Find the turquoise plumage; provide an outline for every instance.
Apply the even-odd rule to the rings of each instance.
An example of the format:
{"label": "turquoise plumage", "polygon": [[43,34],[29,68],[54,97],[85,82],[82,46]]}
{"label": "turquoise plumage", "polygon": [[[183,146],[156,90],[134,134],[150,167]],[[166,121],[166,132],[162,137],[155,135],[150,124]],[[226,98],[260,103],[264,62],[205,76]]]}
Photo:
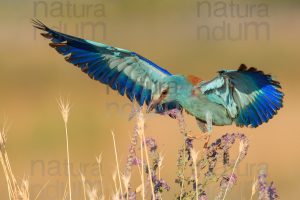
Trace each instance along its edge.
{"label": "turquoise plumage", "polygon": [[229,125],[233,123],[239,126],[246,126],[256,127],[272,118],[282,106],[283,93],[280,90],[280,86],[279,82],[273,80],[271,76],[264,73],[254,68],[248,68],[242,64],[238,70],[226,70],[220,71],[217,77],[210,81],[203,81],[194,76],[173,75],[169,72],[149,60],[134,52],[75,37],[52,30],[38,20],[33,20],[34,27],[44,31],[41,35],[51,40],[50,46],[56,49],[57,52],[65,56],[65,60],[78,67],[92,78],[110,86],[113,89],[118,91],[122,95],[126,95],[130,101],[136,101],[141,106],[148,105],[148,111],[154,110],[160,114],[172,109],[185,110],[196,118],[199,126],[203,132],[207,131],[206,124],[208,120],[214,125]]}
{"label": "turquoise plumage", "polygon": [[[239,126],[246,126],[251,125],[252,127],[256,127],[272,118],[283,105],[282,104],[283,93],[277,89],[281,88],[279,82],[274,81],[270,75],[267,75],[262,72],[254,68],[247,69],[246,65],[241,65],[237,71],[228,70],[219,72],[219,77],[200,86],[202,90],[212,102],[218,102],[227,107],[230,117],[234,119],[235,123]],[[215,84],[222,82],[224,84]]]}

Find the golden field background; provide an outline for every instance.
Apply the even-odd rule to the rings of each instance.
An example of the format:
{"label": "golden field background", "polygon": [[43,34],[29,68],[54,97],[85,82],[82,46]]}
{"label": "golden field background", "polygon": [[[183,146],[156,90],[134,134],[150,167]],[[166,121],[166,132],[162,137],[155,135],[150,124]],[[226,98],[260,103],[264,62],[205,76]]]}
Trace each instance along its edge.
{"label": "golden field background", "polygon": [[[298,199],[300,186],[300,155],[299,104],[300,92],[299,88],[300,34],[300,5],[296,1],[284,2],[276,1],[271,4],[266,1],[236,1],[240,5],[265,3],[269,9],[269,15],[265,17],[254,16],[242,19],[235,17],[213,17],[197,16],[197,0],[185,1],[112,0],[62,1],[43,1],[49,12],[35,6],[38,1],[18,1],[0,0],[0,22],[1,26],[0,37],[0,114],[12,124],[8,134],[8,150],[15,175],[20,179],[24,176],[29,176],[33,197],[45,183],[50,181],[40,199],[62,199],[67,178],[64,166],[65,154],[65,139],[63,123],[58,108],[56,100],[59,96],[68,96],[73,105],[69,122],[69,139],[72,165],[76,174],[72,178],[75,188],[81,188],[77,169],[85,165],[84,173],[92,180],[97,179],[94,169],[95,156],[103,151],[103,168],[106,193],[111,193],[113,186],[111,176],[115,168],[111,130],[115,131],[120,159],[124,163],[126,158],[130,135],[134,127],[134,120],[128,121],[131,103],[112,90],[108,92],[105,86],[91,80],[77,69],[64,61],[62,57],[48,47],[48,43],[35,32],[30,23],[30,19],[36,17],[51,27],[58,26],[60,22],[67,25],[66,32],[115,46],[135,51],[164,67],[172,73],[196,75],[206,80],[214,77],[220,68],[235,69],[242,63],[253,66],[273,75],[281,82],[285,94],[284,107],[274,119],[256,129],[241,129],[234,126],[226,127],[214,127],[213,132],[213,139],[227,132],[243,132],[250,138],[249,154],[240,167],[238,173],[240,178],[237,185],[227,199],[249,199],[251,191],[251,183],[259,168],[266,165],[270,179],[274,181],[281,199]],[[175,176],[177,152],[182,143],[182,138],[176,121],[168,117],[151,115],[146,115],[146,135],[156,139],[165,157],[162,173],[171,186],[173,193],[167,194],[164,199],[172,199],[177,188],[173,182]],[[267,22],[270,27],[269,39],[263,38],[255,40],[251,31],[248,38],[235,41],[226,39],[219,41],[198,39],[197,34],[197,26],[205,24],[219,24],[225,21],[233,26],[248,21]],[[59,17],[50,13],[54,2],[61,3],[65,6],[68,2],[75,6],[103,4],[105,13],[101,16],[90,14],[79,18],[65,14]],[[105,38],[102,29],[93,36],[90,29],[77,33],[75,27],[81,23],[97,21],[105,25]],[[0,199],[8,199],[4,176],[0,171]],[[201,134],[193,118],[187,117],[188,124],[193,133]],[[74,199],[81,199],[82,195],[80,189],[74,189]],[[40,165],[34,165],[38,161],[44,164],[45,170],[41,170]],[[53,172],[53,163],[57,164],[60,170]],[[212,196],[216,193],[212,188],[208,195]]]}

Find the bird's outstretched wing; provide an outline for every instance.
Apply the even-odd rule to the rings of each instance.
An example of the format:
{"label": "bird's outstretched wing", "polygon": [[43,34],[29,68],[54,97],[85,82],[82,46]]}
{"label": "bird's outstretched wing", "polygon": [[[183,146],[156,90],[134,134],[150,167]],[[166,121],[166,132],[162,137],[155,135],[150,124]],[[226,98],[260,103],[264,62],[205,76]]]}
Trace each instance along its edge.
{"label": "bird's outstretched wing", "polygon": [[254,68],[247,68],[243,63],[238,70],[225,70],[219,72],[219,76],[210,81],[202,83],[199,86],[203,94],[207,96],[211,101],[222,105],[226,108],[230,117],[235,120],[235,123],[239,126],[249,126],[256,127],[272,118],[283,105],[282,101],[284,95],[280,90],[281,87],[279,82],[273,80],[271,76],[266,74],[265,73]]}
{"label": "bird's outstretched wing", "polygon": [[130,51],[83,39],[72,36],[55,31],[49,28],[41,22],[37,20],[33,20],[33,26],[45,32],[40,34],[51,41],[50,46],[56,49],[57,52],[65,56],[65,60],[80,68],[92,78],[110,86],[113,89],[118,91],[122,95],[126,94],[126,95],[131,101],[136,100],[141,106],[146,102],[147,106],[151,99],[151,95],[157,87],[162,78],[171,75],[169,72],[136,53]]}

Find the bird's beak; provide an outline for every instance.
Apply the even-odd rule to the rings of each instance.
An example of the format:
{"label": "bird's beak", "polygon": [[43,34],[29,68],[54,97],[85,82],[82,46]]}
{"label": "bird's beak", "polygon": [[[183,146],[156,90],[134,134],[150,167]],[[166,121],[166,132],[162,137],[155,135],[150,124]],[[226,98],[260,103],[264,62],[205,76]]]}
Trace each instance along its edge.
{"label": "bird's beak", "polygon": [[158,98],[158,100],[156,100],[152,98],[150,102],[150,103],[147,108],[146,113],[150,113],[158,104],[160,102]]}

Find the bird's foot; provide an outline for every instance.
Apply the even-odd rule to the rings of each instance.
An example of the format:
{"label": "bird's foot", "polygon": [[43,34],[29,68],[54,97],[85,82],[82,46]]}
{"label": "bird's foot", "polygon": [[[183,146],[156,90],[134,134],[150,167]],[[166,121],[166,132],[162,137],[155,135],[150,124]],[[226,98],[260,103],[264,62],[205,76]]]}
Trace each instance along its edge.
{"label": "bird's foot", "polygon": [[211,135],[212,134],[208,133],[206,134],[205,135],[205,139],[204,148],[207,149],[208,147],[208,145]]}
{"label": "bird's foot", "polygon": [[200,134],[194,134],[188,133],[187,136],[189,139],[193,140],[197,139],[196,140],[203,138],[204,136]]}

